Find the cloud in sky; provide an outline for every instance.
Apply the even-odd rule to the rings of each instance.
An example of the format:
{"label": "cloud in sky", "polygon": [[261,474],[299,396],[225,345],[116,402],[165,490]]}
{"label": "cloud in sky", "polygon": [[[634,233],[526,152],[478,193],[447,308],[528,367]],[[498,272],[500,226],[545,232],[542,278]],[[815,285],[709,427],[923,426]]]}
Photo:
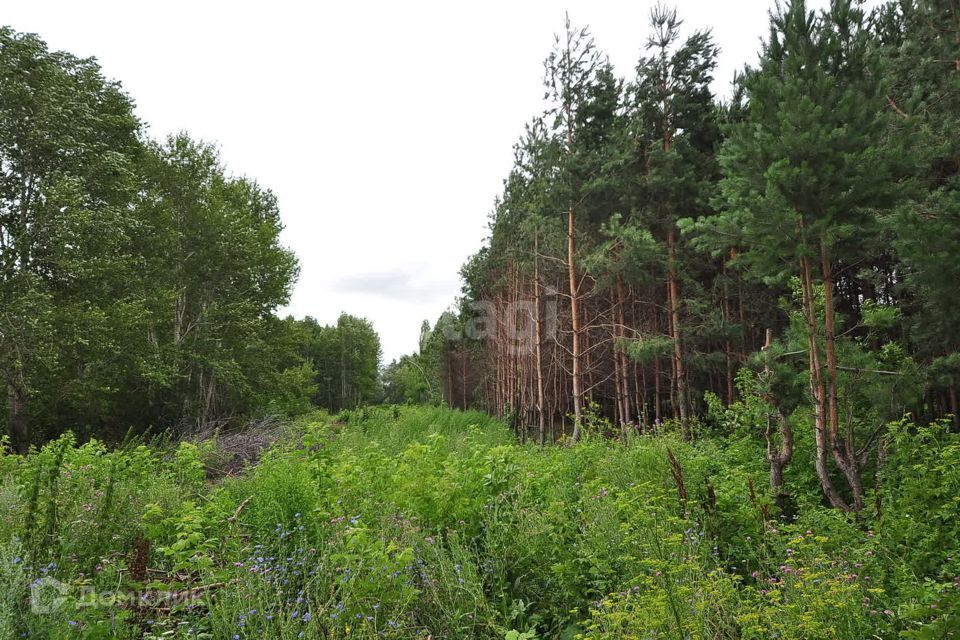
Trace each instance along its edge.
{"label": "cloud in sky", "polygon": [[381,271],[345,274],[332,283],[332,290],[336,292],[351,295],[379,297],[389,301],[399,301],[417,304],[426,303],[438,303],[449,304],[450,284],[449,279],[430,279],[428,265],[423,265],[418,268],[406,267]]}

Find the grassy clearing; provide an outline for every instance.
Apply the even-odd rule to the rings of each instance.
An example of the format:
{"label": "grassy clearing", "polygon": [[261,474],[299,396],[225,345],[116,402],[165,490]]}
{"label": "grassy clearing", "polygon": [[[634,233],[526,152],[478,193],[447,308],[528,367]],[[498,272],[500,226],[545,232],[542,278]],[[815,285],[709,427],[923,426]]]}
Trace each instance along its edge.
{"label": "grassy clearing", "polygon": [[0,457],[0,638],[504,638],[516,640],[539,638],[948,638],[957,634],[960,442],[943,427],[895,427],[880,492],[881,513],[858,523],[819,505],[816,491],[802,478],[790,478],[797,516],[782,519],[765,494],[766,472],[758,445],[746,439],[709,437],[687,444],[669,435],[618,442],[592,437],[573,447],[516,446],[507,428],[483,414],[428,408],[374,408],[343,414],[335,421],[318,415],[291,426],[289,435],[239,475],[210,481],[208,468],[223,463],[216,442],[131,444],[111,451],[95,441],[78,446],[69,435],[26,457]]}

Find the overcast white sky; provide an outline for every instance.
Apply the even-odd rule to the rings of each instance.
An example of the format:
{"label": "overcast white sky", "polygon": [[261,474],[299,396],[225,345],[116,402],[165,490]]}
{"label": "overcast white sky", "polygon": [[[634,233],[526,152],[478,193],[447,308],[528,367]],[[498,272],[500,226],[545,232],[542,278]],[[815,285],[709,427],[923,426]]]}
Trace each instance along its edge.
{"label": "overcast white sky", "polygon": [[[254,178],[277,193],[286,230],[282,239],[300,258],[301,274],[286,312],[333,323],[341,310],[370,319],[382,338],[385,362],[415,349],[422,319],[435,320],[460,291],[459,268],[487,235],[487,216],[512,162],[512,146],[530,117],[541,111],[543,64],[567,9],[575,23],[588,26],[621,75],[631,76],[647,34],[647,17],[654,0],[628,2],[607,0],[446,2],[236,2],[200,0],[159,2],[48,0],[0,0],[0,21],[20,31],[37,32],[52,48],[98,58],[107,76],[122,81],[155,138],[181,130],[220,145],[223,159],[232,172]],[[676,0],[687,30],[711,28],[722,51],[714,90],[726,95],[734,71],[756,58],[772,0]]]}

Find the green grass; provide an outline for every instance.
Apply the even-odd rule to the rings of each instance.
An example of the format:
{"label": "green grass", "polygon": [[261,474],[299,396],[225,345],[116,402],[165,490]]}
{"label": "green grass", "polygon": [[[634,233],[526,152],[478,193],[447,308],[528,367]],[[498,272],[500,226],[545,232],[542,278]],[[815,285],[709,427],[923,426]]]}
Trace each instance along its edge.
{"label": "green grass", "polygon": [[[789,470],[800,512],[794,521],[781,522],[765,492],[766,474],[760,442],[715,436],[687,444],[669,435],[616,442],[592,436],[573,447],[516,446],[508,429],[484,414],[441,409],[380,407],[302,419],[256,465],[233,477],[209,481],[206,467],[220,458],[215,443],[133,444],[111,450],[96,442],[78,445],[67,435],[27,457],[0,457],[0,638],[353,638],[692,638],[948,638],[957,633],[958,508],[960,442],[943,427],[893,427],[890,457],[881,482],[882,515],[869,514],[861,523],[819,506],[800,463]],[[681,501],[668,459],[668,448],[680,462],[687,499]],[[50,577],[66,586],[53,593]]]}

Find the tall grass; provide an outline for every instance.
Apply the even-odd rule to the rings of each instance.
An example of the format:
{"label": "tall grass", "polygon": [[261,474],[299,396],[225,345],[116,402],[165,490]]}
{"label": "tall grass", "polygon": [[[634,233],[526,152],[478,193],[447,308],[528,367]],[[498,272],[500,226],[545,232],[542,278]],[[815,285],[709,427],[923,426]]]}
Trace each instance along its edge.
{"label": "tall grass", "polygon": [[[128,444],[114,451],[94,441],[79,446],[69,435],[24,458],[9,456],[0,460],[0,563],[0,637],[85,638],[530,638],[777,638],[954,637],[957,541],[945,529],[958,526],[947,517],[960,479],[954,464],[958,440],[942,428],[894,430],[900,447],[883,479],[887,512],[858,522],[825,508],[806,506],[797,517],[782,519],[763,490],[766,472],[759,443],[730,437],[683,442],[669,435],[616,442],[593,436],[572,447],[517,446],[507,428],[484,414],[441,409],[378,407],[300,421],[256,463],[238,475],[209,479],[209,460],[220,459],[213,443]],[[30,585],[52,577],[67,586],[53,594],[57,606],[40,611],[30,607]],[[940,528],[926,538],[906,526],[909,519],[931,518]],[[917,462],[933,449],[938,459],[922,474]],[[795,492],[807,486],[801,477],[791,481]]]}

